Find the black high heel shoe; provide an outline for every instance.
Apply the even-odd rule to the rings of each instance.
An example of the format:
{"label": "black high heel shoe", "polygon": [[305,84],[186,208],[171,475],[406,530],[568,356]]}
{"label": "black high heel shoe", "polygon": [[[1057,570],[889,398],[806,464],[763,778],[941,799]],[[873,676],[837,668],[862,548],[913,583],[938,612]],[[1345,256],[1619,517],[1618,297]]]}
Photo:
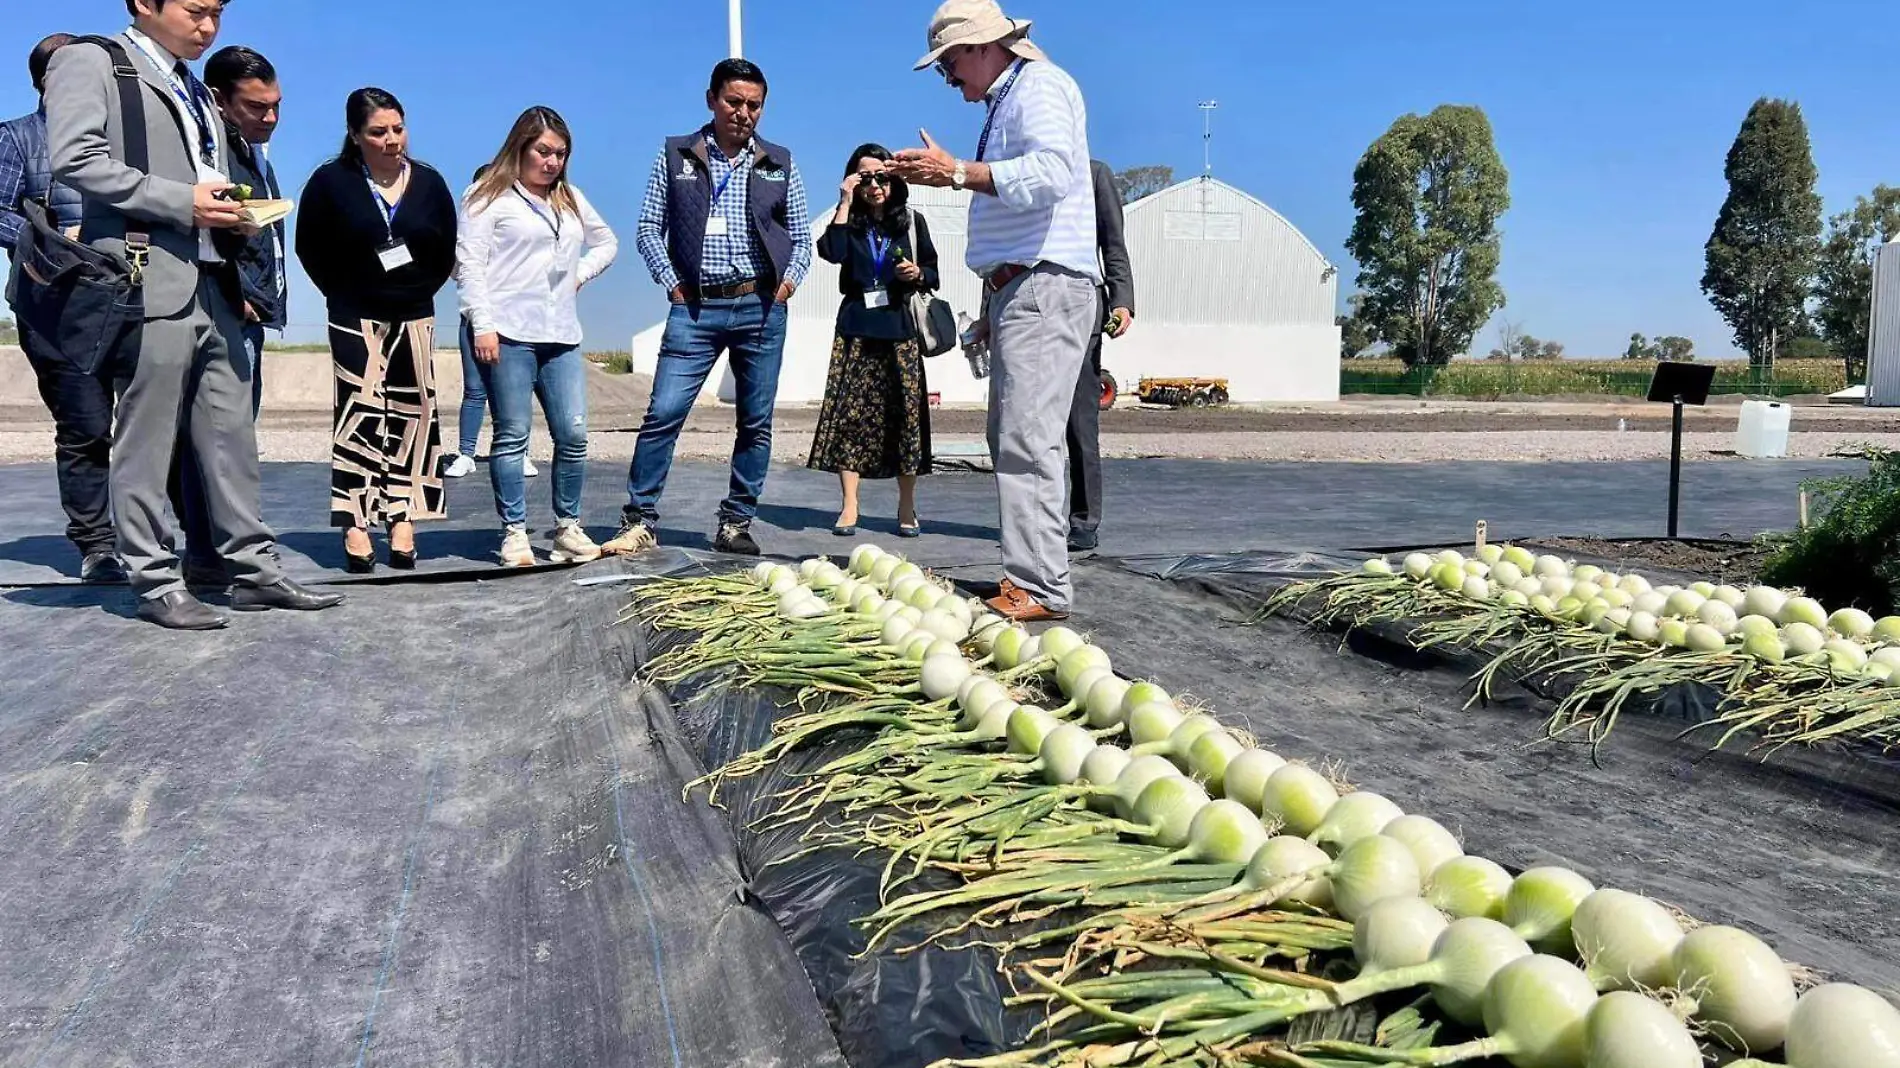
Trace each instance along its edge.
{"label": "black high heel shoe", "polygon": [[413,547],[408,550],[397,550],[392,543],[389,550],[388,566],[398,570],[411,571],[415,569],[417,561],[417,552]]}
{"label": "black high heel shoe", "polygon": [[353,574],[372,574],[376,569],[376,560],[373,552],[361,556],[351,553],[346,548],[347,572]]}

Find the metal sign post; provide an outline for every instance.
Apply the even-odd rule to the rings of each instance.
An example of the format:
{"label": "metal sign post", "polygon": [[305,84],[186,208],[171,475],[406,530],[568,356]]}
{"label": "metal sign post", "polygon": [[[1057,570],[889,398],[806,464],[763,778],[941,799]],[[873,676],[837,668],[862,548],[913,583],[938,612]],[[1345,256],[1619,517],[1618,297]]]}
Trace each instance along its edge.
{"label": "metal sign post", "polygon": [[1712,364],[1661,362],[1657,366],[1647,397],[1648,402],[1672,404],[1672,433],[1668,501],[1668,538],[1678,538],[1682,439],[1685,404],[1705,405],[1715,370]]}

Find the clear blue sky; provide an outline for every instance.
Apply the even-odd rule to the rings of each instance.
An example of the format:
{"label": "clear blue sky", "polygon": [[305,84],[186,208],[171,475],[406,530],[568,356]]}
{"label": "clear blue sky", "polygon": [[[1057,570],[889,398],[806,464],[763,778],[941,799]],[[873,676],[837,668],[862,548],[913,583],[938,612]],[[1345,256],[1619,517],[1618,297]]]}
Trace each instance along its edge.
{"label": "clear blue sky", "polygon": [[[1449,102],[1479,105],[1489,113],[1512,184],[1501,275],[1511,320],[1580,354],[1619,354],[1631,331],[1689,336],[1703,355],[1733,352],[1727,330],[1699,293],[1702,248],[1723,195],[1722,159],[1748,106],[1762,94],[1794,98],[1804,107],[1829,214],[1882,181],[1900,184],[1900,84],[1893,76],[1893,0],[1825,0],[1796,9],[1764,0],[1603,0],[1589,5],[1372,0],[1348,6],[1216,0],[1194,5],[1145,0],[1013,0],[1006,9],[1037,20],[1036,38],[1080,80],[1090,104],[1093,153],[1118,167],[1166,163],[1184,177],[1201,167],[1200,99],[1217,98],[1214,173],[1279,209],[1342,268],[1342,297],[1356,271],[1342,245],[1351,225],[1350,174],[1361,152],[1399,115]],[[726,49],[724,0],[458,0],[341,3],[336,0],[231,0],[220,44],[245,43],[268,54],[283,74],[288,107],[273,158],[293,186],[337,147],[346,93],[368,83],[394,91],[408,106],[416,153],[447,173],[454,188],[492,154],[516,113],[537,102],[560,109],[576,130],[575,178],[624,238],[621,262],[582,296],[589,349],[620,348],[663,304],[631,244],[641,187],[659,140],[704,122],[704,78]],[[953,150],[971,152],[982,113],[910,64],[921,54],[932,0],[747,0],[746,50],[773,82],[762,132],[797,153],[817,205],[834,195],[845,152],[863,139],[910,145],[920,124]],[[124,26],[122,0],[14,1],[0,27],[0,112],[30,109],[23,57],[44,32],[109,32]],[[316,337],[322,318],[318,297],[299,277],[292,297],[297,336]]]}

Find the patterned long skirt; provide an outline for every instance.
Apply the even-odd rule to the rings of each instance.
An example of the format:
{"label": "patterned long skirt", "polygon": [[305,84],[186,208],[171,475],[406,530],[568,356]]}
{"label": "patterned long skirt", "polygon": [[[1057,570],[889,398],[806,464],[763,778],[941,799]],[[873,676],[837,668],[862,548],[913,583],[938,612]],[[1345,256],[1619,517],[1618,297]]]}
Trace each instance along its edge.
{"label": "patterned long skirt", "polygon": [[364,320],[351,325],[329,324],[335,376],[331,517],[334,527],[359,527],[446,517],[444,487],[439,468],[441,441],[432,364],[434,326],[432,318],[402,324]]}
{"label": "patterned long skirt", "polygon": [[928,402],[923,359],[915,342],[837,336],[831,353],[826,387],[808,464],[810,468],[833,472],[852,471],[867,479],[929,474],[932,466]]}

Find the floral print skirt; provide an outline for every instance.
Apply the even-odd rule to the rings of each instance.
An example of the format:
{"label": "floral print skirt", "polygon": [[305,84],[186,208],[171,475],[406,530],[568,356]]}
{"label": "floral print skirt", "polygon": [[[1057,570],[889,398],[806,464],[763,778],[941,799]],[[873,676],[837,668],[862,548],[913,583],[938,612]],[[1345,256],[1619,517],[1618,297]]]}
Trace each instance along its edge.
{"label": "floral print skirt", "polygon": [[825,391],[808,465],[814,469],[835,472],[852,471],[867,479],[929,474],[931,467],[929,412],[923,359],[916,342],[840,336],[834,340]]}

